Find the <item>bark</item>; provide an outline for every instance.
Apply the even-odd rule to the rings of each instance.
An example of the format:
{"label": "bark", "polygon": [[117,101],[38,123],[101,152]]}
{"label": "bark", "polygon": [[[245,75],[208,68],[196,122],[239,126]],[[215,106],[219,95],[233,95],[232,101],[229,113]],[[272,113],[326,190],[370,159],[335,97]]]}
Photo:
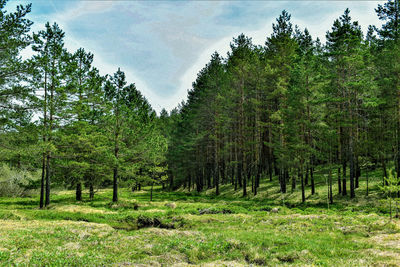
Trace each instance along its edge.
{"label": "bark", "polygon": [[369,194],[369,180],[368,173],[368,169],[366,169],[366,196],[370,195]]}
{"label": "bark", "polygon": [[305,185],[308,185],[309,179],[309,168],[306,166],[305,183],[304,181]]}
{"label": "bark", "polygon": [[200,178],[199,170],[197,170],[196,173],[196,188],[197,192],[201,192],[202,190],[202,182]]}
{"label": "bark", "polygon": [[315,193],[315,184],[313,172],[313,168],[311,165],[310,170],[311,186],[311,194],[314,195]]}
{"label": "bark", "polygon": [[[51,173],[50,165],[51,156],[51,152],[49,151],[48,150],[47,155],[46,172],[45,201],[45,206],[48,206],[50,203],[50,193]],[[48,142],[51,143],[52,139],[53,120],[54,110],[54,92],[55,90],[54,85],[54,81],[52,81],[50,93],[50,102],[49,109],[50,107],[49,122]],[[53,69],[54,67],[54,61],[53,63]]]}
{"label": "bark", "polygon": [[191,181],[192,179],[190,173],[188,176],[188,190],[190,193],[191,189]]}
{"label": "bark", "polygon": [[355,188],[359,188],[359,179],[361,175],[361,171],[360,169],[358,156],[356,156],[355,165],[356,165],[355,172],[356,172],[355,177],[356,178],[355,181]]}
{"label": "bark", "polygon": [[50,203],[50,178],[51,180],[50,173],[50,154],[49,152],[47,156],[46,171],[46,177],[45,194],[45,206],[48,206]]}
{"label": "bark", "polygon": [[218,163],[215,164],[214,176],[216,187],[215,185],[216,189],[216,195],[218,196],[220,194],[219,189],[219,172]]}
{"label": "bark", "polygon": [[384,178],[387,177],[387,173],[386,162],[383,156],[381,156],[381,160],[383,172],[383,185],[387,185],[386,186],[388,185],[387,180],[386,182]]}
{"label": "bark", "polygon": [[[46,143],[46,139],[47,121],[47,71],[45,71],[44,84],[44,99],[43,120],[43,135],[42,140],[43,138],[43,143]],[[41,184],[40,199],[40,208],[42,209],[44,205],[45,184],[46,170],[47,163],[46,162],[46,153],[43,153],[42,166]]]}
{"label": "bark", "polygon": [[237,179],[238,183],[237,183],[239,187],[242,187],[242,163],[238,162],[240,163],[237,163]]}
{"label": "bark", "polygon": [[255,184],[254,195],[257,195],[257,190],[260,184],[260,178],[262,169],[261,165],[258,165],[257,171],[255,179]]}
{"label": "bark", "polygon": [[300,173],[300,177],[301,187],[302,197],[302,201],[304,204],[306,200],[305,195],[305,185],[303,177],[303,173],[301,171]]}
{"label": "bark", "polygon": [[286,193],[287,192],[286,187],[286,170],[282,169],[281,170],[281,176],[280,174],[281,178],[280,176],[281,184],[281,191],[282,193]]}
{"label": "bark", "polygon": [[[295,177],[297,176],[293,175],[292,176],[292,182],[291,187],[292,193],[293,193],[296,187],[296,178]],[[300,171],[298,171],[298,176],[300,176]]]}
{"label": "bark", "polygon": [[114,146],[114,155],[117,162],[115,164],[113,171],[113,197],[112,201],[114,202],[118,202],[118,168],[119,148],[119,111],[117,107],[116,112],[116,124]]}
{"label": "bark", "polygon": [[[243,197],[247,196],[247,180],[245,176],[246,175],[241,176],[243,177]],[[245,168],[244,171],[245,173]]]}
{"label": "bark", "polygon": [[329,203],[332,204],[333,204],[333,193],[332,186],[333,182],[332,175],[332,170],[330,165],[329,170],[329,178],[328,176],[329,180]]}
{"label": "bark", "polygon": [[[354,198],[355,196],[355,182],[354,184],[355,176],[355,169],[354,158],[351,152],[350,153],[350,198]],[[350,148],[350,152],[352,150],[351,146]]]}
{"label": "bark", "polygon": [[82,201],[82,186],[81,182],[78,182],[76,186],[76,201]]}
{"label": "bark", "polygon": [[89,196],[91,202],[94,198],[94,188],[92,183],[90,183],[89,190]]}
{"label": "bark", "polygon": [[223,162],[220,165],[220,172],[222,183],[225,184],[227,183],[226,178],[225,172],[226,170],[226,166],[225,161],[221,161]]}
{"label": "bark", "polygon": [[116,167],[114,167],[113,172],[113,202],[118,202],[118,168]]}
{"label": "bark", "polygon": [[42,164],[41,185],[40,196],[40,208],[42,209],[44,206],[44,197],[45,185],[46,167],[46,157],[45,153],[43,153]]}
{"label": "bark", "polygon": [[342,178],[342,182],[343,186],[342,187],[342,195],[345,196],[347,195],[346,178],[346,162],[347,161],[343,160],[342,167],[343,171]]}

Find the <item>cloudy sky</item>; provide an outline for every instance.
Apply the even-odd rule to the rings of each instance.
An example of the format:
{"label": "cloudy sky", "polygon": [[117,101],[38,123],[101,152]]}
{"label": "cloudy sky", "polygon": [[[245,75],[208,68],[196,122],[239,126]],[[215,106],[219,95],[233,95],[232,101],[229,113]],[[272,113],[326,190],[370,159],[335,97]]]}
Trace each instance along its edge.
{"label": "cloudy sky", "polygon": [[12,0],[7,5],[11,9],[18,4],[33,2],[30,19],[34,21],[33,31],[41,30],[46,22],[57,22],[66,33],[66,47],[72,52],[81,46],[95,55],[94,65],[104,74],[113,74],[119,66],[126,74],[129,82],[134,82],[150,102],[155,110],[159,111],[163,108],[170,110],[186,99],[187,91],[196,77],[197,73],[208,61],[214,50],[225,56],[229,48],[229,44],[233,37],[243,32],[253,38],[254,44],[264,44],[266,37],[271,34],[272,24],[284,8],[292,15],[292,22],[302,28],[307,27],[314,37],[320,37],[324,42],[326,30],[329,30],[334,20],[341,15],[346,8],[350,7],[352,19],[359,21],[365,33],[369,24],[381,25],[373,9],[386,1],[210,1],[103,1],[45,0],[20,1]]}

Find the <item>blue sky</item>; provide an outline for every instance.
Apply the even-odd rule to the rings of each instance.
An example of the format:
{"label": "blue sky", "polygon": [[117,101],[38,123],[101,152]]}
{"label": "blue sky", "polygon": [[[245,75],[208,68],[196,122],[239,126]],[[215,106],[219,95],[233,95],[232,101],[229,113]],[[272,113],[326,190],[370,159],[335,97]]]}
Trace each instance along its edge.
{"label": "blue sky", "polygon": [[254,44],[263,44],[272,31],[272,24],[284,8],[292,15],[292,22],[302,28],[307,27],[314,37],[320,37],[324,42],[326,30],[329,30],[334,20],[342,14],[345,8],[350,7],[352,19],[359,21],[365,31],[369,24],[381,25],[373,9],[380,3],[382,4],[386,1],[220,1],[113,1],[43,0],[23,1],[11,0],[7,5],[11,9],[17,4],[32,2],[32,12],[29,16],[34,22],[33,31],[41,30],[46,22],[57,22],[66,33],[66,47],[72,51],[82,47],[94,54],[94,65],[104,74],[113,74],[119,66],[126,74],[129,82],[134,82],[150,102],[155,110],[159,111],[163,108],[170,110],[186,99],[186,95],[199,70],[207,63],[212,53],[216,51],[225,56],[232,38],[243,32],[253,39]]}

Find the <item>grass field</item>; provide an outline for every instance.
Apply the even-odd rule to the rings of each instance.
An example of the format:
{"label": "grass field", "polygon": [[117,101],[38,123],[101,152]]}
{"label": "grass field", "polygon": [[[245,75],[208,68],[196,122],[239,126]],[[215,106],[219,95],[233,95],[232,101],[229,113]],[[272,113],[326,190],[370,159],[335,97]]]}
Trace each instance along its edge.
{"label": "grass field", "polygon": [[240,198],[241,192],[233,192],[230,185],[222,186],[221,196],[215,197],[212,189],[201,194],[189,193],[183,190],[176,192],[161,192],[160,188],[156,189],[153,202],[149,202],[149,187],[136,193],[121,188],[119,204],[110,203],[112,192],[108,190],[100,190],[93,201],[74,202],[74,191],[59,191],[54,193],[51,206],[44,210],[38,210],[38,196],[23,198],[0,198],[0,265],[81,266],[105,265],[118,266],[188,266],[192,265],[213,266],[283,265],[364,266],[400,266],[400,224],[397,219],[389,220],[387,205],[381,201],[378,188],[381,179],[371,180],[371,195],[365,197],[365,181],[357,191],[357,198],[352,200],[345,197],[335,196],[334,205],[327,206],[324,178],[320,174],[316,195],[310,196],[307,187],[307,204],[300,204],[300,192],[289,193],[283,198],[277,191],[277,182],[263,182],[257,197]]}

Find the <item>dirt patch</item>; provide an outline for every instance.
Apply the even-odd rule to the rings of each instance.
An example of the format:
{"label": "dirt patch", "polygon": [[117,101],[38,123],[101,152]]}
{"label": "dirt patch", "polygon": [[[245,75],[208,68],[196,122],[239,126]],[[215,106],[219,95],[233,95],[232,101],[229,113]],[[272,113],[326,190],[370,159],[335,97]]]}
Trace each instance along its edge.
{"label": "dirt patch", "polygon": [[382,262],[377,262],[373,265],[376,266],[400,266],[400,253],[393,251],[384,250],[374,249],[367,249],[365,252],[365,254],[370,255],[374,255],[382,258]]}
{"label": "dirt patch", "polygon": [[100,209],[98,209],[86,206],[70,205],[66,205],[68,206],[56,206],[55,205],[54,210],[69,212],[78,213],[78,212],[86,214],[94,214],[92,213],[99,214],[113,214],[117,213],[113,211],[108,211]]}
{"label": "dirt patch", "polygon": [[382,264],[377,264],[377,266],[400,266],[400,232],[395,234],[379,234],[372,237],[368,239],[369,242],[375,245],[383,246],[379,249],[375,248],[373,249],[369,249],[365,250],[365,254],[370,255],[374,255],[382,258]]}
{"label": "dirt patch", "polygon": [[398,234],[380,234],[373,237],[371,239],[373,243],[381,245],[385,247],[388,247],[396,249],[400,249],[400,233],[396,233]]}

